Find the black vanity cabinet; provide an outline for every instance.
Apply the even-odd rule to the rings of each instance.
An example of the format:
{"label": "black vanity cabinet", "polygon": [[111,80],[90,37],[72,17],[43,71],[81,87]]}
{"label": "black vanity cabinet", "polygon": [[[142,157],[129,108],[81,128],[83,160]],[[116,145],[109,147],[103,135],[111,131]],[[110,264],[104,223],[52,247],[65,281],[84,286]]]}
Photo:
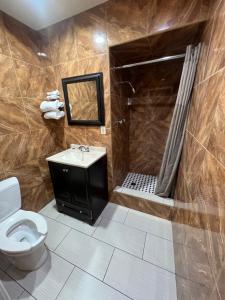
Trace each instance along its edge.
{"label": "black vanity cabinet", "polygon": [[67,165],[55,162],[48,161],[55,197],[58,211],[84,221],[92,225],[97,219],[106,205],[108,201],[107,171],[107,160],[105,155],[98,160],[88,168],[84,168],[75,166]]}

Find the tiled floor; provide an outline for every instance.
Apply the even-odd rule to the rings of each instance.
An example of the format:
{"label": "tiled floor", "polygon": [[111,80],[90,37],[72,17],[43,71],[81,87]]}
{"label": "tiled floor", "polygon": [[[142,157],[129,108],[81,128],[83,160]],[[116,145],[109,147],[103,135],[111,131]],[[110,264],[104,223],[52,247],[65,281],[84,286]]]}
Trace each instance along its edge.
{"label": "tiled floor", "polygon": [[48,260],[40,269],[29,273],[17,270],[6,261],[5,257],[0,256],[0,278],[12,299],[71,300],[123,300],[127,299],[142,300],[176,300],[176,283],[173,251],[172,226],[170,222],[159,218],[132,210],[112,203],[108,204],[94,227],[57,212],[54,202],[50,202],[41,212],[47,220],[49,230],[46,242],[49,252]]}

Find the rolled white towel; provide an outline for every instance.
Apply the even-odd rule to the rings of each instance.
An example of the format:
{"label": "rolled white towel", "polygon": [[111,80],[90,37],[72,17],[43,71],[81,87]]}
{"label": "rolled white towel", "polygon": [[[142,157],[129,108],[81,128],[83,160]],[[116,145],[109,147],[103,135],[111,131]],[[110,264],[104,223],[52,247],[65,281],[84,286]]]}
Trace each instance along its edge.
{"label": "rolled white towel", "polygon": [[56,95],[50,95],[46,97],[48,101],[49,100],[55,100],[60,99],[60,96],[55,94]]}
{"label": "rolled white towel", "polygon": [[54,91],[47,92],[47,96],[56,95],[58,95],[59,97],[60,94],[58,90],[52,90]]}
{"label": "rolled white towel", "polygon": [[65,115],[64,111],[58,111],[60,110],[56,111],[47,112],[44,114],[44,118],[47,119],[53,119],[57,120],[65,116]]}
{"label": "rolled white towel", "polygon": [[64,107],[64,103],[59,101],[60,100],[55,100],[57,101],[51,101],[53,102],[47,101],[43,101],[40,105],[40,110],[43,112],[54,111],[58,111],[58,109]]}

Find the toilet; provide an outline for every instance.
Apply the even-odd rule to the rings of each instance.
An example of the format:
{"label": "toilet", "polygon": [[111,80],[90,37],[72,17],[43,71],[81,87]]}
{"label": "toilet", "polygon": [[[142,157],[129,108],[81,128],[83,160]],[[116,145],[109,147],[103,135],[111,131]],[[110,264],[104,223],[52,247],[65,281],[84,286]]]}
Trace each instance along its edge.
{"label": "toilet", "polygon": [[44,243],[48,233],[47,223],[44,217],[35,212],[27,211],[21,209],[21,196],[19,183],[16,177],[12,177],[0,182],[0,251],[8,257],[9,261],[19,269],[24,270],[34,270],[39,268],[46,260],[48,253]]}

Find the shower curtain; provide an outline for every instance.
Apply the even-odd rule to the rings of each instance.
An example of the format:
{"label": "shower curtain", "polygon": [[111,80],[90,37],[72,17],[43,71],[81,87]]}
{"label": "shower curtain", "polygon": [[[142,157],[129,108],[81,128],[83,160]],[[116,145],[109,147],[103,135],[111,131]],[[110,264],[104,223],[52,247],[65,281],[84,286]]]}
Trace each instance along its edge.
{"label": "shower curtain", "polygon": [[155,194],[164,197],[169,197],[171,193],[173,186],[179,162],[182,150],[183,143],[187,118],[188,109],[196,71],[200,50],[201,44],[194,48],[190,45],[187,47],[186,52],[178,93],[170,127],[165,149],[156,188]]}

